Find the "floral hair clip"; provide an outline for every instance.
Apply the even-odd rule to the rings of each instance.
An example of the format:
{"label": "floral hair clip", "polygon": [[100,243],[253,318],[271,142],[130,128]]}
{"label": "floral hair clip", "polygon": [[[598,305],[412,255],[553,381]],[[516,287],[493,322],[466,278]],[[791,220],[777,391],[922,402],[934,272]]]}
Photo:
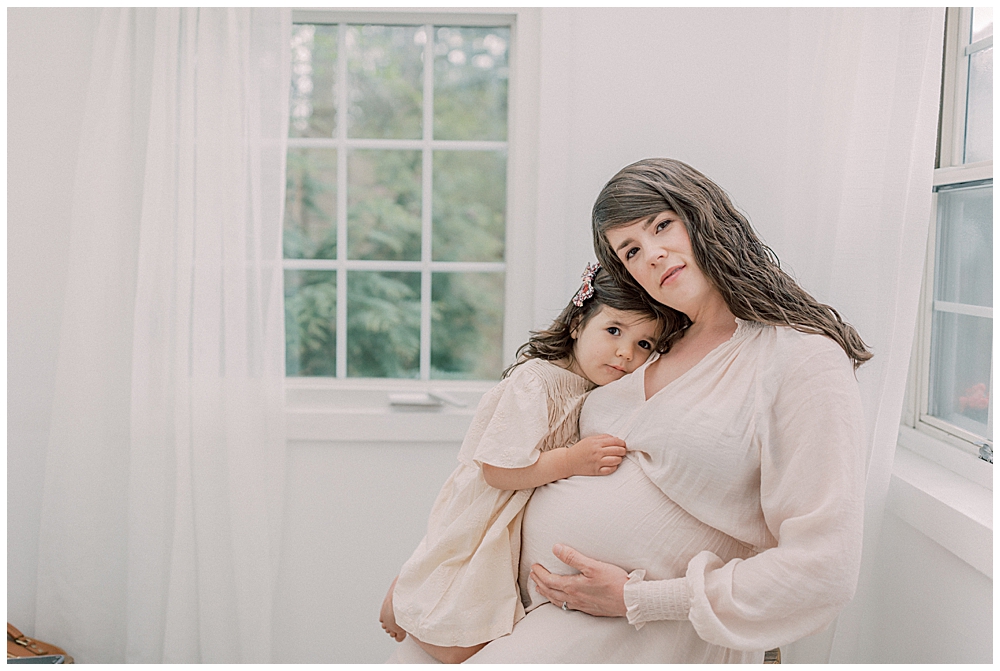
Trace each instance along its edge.
{"label": "floral hair clip", "polygon": [[576,307],[582,307],[585,301],[594,295],[593,281],[596,274],[601,267],[600,263],[590,264],[589,261],[581,277],[582,281],[582,285],[571,301]]}

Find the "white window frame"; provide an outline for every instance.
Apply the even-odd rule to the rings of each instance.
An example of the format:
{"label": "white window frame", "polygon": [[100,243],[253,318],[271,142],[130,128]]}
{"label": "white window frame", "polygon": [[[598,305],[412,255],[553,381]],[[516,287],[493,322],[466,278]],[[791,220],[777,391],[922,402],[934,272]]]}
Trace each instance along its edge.
{"label": "white window frame", "polygon": [[[992,442],[926,413],[929,395],[932,314],[935,304],[933,296],[937,237],[938,197],[936,189],[932,197],[931,220],[916,332],[899,442],[907,448],[992,490],[992,465],[979,458],[980,450],[984,444],[992,448]],[[939,153],[933,181],[935,189],[944,186],[992,180],[992,160],[964,164],[965,111],[969,55],[992,45],[992,36],[969,45],[968,36],[971,31],[971,8],[948,8],[947,14],[942,86]],[[992,316],[992,308],[977,309],[978,316]],[[935,307],[940,311],[949,307],[939,304]],[[965,311],[959,305],[955,311]]]}
{"label": "white window frame", "polygon": [[[312,9],[293,10],[292,23],[416,25],[509,26],[510,30],[507,142],[391,141],[349,141],[338,131],[348,147],[383,148],[453,148],[459,144],[468,149],[507,145],[507,183],[505,257],[500,263],[438,264],[423,253],[421,262],[364,262],[365,269],[424,271],[421,300],[430,301],[430,270],[505,270],[503,359],[510,362],[532,327],[534,287],[534,251],[537,198],[537,162],[534,150],[538,127],[537,106],[540,12],[537,8],[495,10],[464,8],[427,11],[382,9],[367,11]],[[461,440],[479,397],[497,381],[426,379],[430,366],[421,362],[422,379],[323,377],[287,377],[285,384],[289,439],[380,441]],[[341,258],[336,261],[284,260],[284,268],[354,269],[357,262]],[[346,283],[338,281],[338,324],[346,324]],[[338,258],[345,248],[346,216],[338,210]],[[340,374],[347,361],[344,338],[337,338],[337,369]],[[429,324],[421,323],[421,357],[429,357],[429,347],[422,341],[429,337]],[[310,140],[289,138],[289,147],[309,145]],[[429,214],[423,214],[425,248]],[[422,310],[422,322],[429,320],[429,310]],[[345,152],[338,152],[338,162],[346,160]],[[424,152],[425,163],[432,154]],[[338,201],[345,200],[338,189]]]}

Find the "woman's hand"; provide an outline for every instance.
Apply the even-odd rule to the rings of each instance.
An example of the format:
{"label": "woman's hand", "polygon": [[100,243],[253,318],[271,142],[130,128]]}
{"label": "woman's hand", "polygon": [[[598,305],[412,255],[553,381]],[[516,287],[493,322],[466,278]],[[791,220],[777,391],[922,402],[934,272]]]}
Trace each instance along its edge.
{"label": "woman's hand", "polygon": [[393,595],[394,589],[398,575],[392,582],[381,607],[379,620],[382,627],[396,642],[400,642],[404,640],[407,634],[403,629],[399,627],[395,620],[393,605]]}
{"label": "woman's hand", "polygon": [[615,617],[626,615],[623,589],[629,575],[620,567],[586,557],[573,549],[557,543],[553,548],[554,555],[564,563],[580,571],[580,574],[566,576],[551,573],[539,564],[533,565],[530,575],[539,593],[558,606],[566,605],[566,609],[578,610],[594,616]]}

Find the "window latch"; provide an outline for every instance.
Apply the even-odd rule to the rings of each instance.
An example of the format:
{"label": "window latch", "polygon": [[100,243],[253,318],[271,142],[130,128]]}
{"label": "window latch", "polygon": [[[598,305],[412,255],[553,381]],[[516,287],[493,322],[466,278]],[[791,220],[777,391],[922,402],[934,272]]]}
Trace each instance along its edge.
{"label": "window latch", "polygon": [[993,463],[993,452],[991,444],[983,442],[985,443],[978,443],[979,449],[979,458],[991,464]]}

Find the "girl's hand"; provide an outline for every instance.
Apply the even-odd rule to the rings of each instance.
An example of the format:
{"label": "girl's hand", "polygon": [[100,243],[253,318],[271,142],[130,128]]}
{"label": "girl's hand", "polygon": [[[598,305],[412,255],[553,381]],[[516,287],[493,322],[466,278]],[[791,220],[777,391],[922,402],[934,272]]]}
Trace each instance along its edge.
{"label": "girl's hand", "polygon": [[620,567],[589,558],[564,545],[556,544],[553,548],[554,555],[564,563],[580,571],[580,574],[565,576],[551,573],[539,564],[532,565],[530,577],[536,585],[538,592],[557,606],[566,605],[566,610],[578,610],[594,616],[613,617],[625,616],[627,611],[624,601],[624,587],[629,575]]}
{"label": "girl's hand", "polygon": [[575,444],[567,448],[569,455],[568,459],[571,475],[579,475],[594,476],[611,474],[617,469],[626,453],[625,442],[617,437],[606,434],[601,434],[582,439]]}

